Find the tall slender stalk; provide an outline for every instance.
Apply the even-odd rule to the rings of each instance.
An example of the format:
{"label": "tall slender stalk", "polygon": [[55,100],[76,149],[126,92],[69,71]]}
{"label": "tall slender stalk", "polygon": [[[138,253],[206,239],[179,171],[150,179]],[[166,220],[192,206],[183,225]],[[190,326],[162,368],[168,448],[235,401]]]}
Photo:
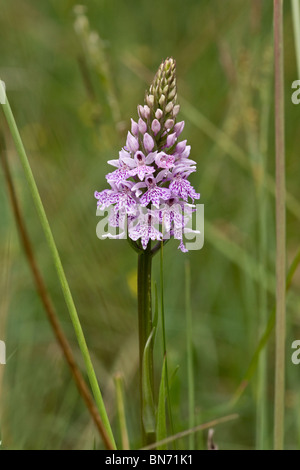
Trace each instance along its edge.
{"label": "tall slender stalk", "polygon": [[2,105],[5,116],[14,142],[23,167],[26,179],[45,235],[54,263],[66,303],[84,361],[87,373],[95,400],[97,406],[104,426],[114,448],[116,447],[113,435],[106,411],[102,396],[86,342],[75,305],[56,245],[48,220],[28,159],[20,134],[7,98],[6,102]]}
{"label": "tall slender stalk", "polygon": [[300,79],[300,7],[299,0],[292,0],[292,16],[293,20],[294,40],[296,56],[297,70],[297,75],[298,73],[297,79]]}
{"label": "tall slender stalk", "polygon": [[275,70],[275,135],[276,157],[276,335],[275,358],[275,398],[274,421],[274,449],[279,450],[284,448],[285,380],[285,342],[286,320],[285,282],[286,272],[286,225],[285,202],[285,143],[284,120],[284,74],[283,51],[283,0],[274,0],[274,48]]}
{"label": "tall slender stalk", "polygon": [[[138,255],[138,308],[139,330],[139,348],[140,382],[140,404],[143,440],[144,444],[148,444],[155,439],[152,432],[150,436],[145,429],[145,424],[143,420],[145,412],[145,395],[146,391],[144,386],[143,375],[145,372],[149,380],[150,388],[149,392],[154,396],[153,360],[153,338],[150,342],[147,357],[148,358],[146,364],[144,361],[145,346],[151,334],[153,326],[152,321],[152,310],[151,287],[152,258],[151,247],[151,243],[149,243],[147,249],[142,253]],[[147,367],[146,371],[143,369]]]}

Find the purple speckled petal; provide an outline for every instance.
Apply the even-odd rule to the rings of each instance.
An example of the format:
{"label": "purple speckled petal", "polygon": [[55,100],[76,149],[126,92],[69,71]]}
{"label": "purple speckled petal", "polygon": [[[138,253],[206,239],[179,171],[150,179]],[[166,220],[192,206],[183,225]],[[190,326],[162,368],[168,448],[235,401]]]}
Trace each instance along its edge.
{"label": "purple speckled petal", "polygon": [[147,190],[142,196],[140,199],[140,202],[143,207],[145,207],[150,203],[151,199],[151,190]]}
{"label": "purple speckled petal", "polygon": [[181,239],[180,243],[178,247],[178,249],[180,249],[183,253],[187,253],[188,251],[185,246],[182,239]]}
{"label": "purple speckled petal", "polygon": [[145,175],[152,174],[154,171],[155,173],[155,168],[146,165],[142,165],[142,166],[137,167],[137,174],[140,180],[143,180],[145,177]]}
{"label": "purple speckled petal", "polygon": [[187,201],[189,196],[194,202],[194,199],[198,199],[200,198],[200,194],[196,192],[192,186],[191,185],[189,181],[188,181],[179,176],[171,182],[169,188],[173,193]]}
{"label": "purple speckled petal", "polygon": [[173,155],[169,155],[163,152],[159,152],[161,153],[158,153],[155,159],[155,161],[158,167],[161,168],[169,169],[175,166],[174,165],[175,158]]}

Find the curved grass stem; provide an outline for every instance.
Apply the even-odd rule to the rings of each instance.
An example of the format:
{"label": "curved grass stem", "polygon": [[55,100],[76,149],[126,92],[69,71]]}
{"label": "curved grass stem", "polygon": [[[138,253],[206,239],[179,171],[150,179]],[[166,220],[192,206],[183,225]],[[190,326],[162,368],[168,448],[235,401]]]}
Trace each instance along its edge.
{"label": "curved grass stem", "polygon": [[14,143],[22,164],[27,182],[48,244],[53,260],[70,316],[84,361],[86,370],[94,397],[100,415],[105,429],[111,442],[112,448],[116,448],[116,445],[99,386],[89,352],[81,325],[66,276],[62,264],[60,257],[48,220],[33,174],[30,165],[20,134],[11,109],[7,98],[5,102],[2,106]]}

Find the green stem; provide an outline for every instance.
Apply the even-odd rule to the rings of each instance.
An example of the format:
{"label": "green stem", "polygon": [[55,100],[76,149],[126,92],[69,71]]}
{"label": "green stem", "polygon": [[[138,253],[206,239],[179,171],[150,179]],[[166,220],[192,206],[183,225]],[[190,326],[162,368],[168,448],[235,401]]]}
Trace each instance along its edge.
{"label": "green stem", "polygon": [[111,428],[106,411],[102,396],[96,376],[85,339],[80,322],[72,296],[55,242],[39,193],[18,129],[8,101],[6,98],[6,103],[2,105],[5,116],[13,139],[23,167],[24,171],[38,214],[54,263],[61,286],[78,342],[84,361],[87,373],[96,404],[98,408],[102,421],[114,448],[116,448],[116,446]]}
{"label": "green stem", "polygon": [[274,449],[281,450],[284,446],[284,416],[285,412],[284,408],[285,394],[285,341],[286,319],[285,283],[286,259],[286,225],[285,202],[285,165],[284,120],[284,77],[283,54],[283,0],[274,0],[274,48],[275,70],[275,135],[276,157],[276,330],[275,363],[275,398],[274,421]]}
{"label": "green stem", "polygon": [[299,0],[292,0],[292,13],[293,21],[294,39],[297,67],[297,74],[298,74],[297,78],[300,79],[300,9]]}
{"label": "green stem", "polygon": [[[148,436],[145,431],[143,422],[144,410],[144,397],[145,395],[143,387],[143,359],[146,343],[152,331],[153,326],[152,321],[151,281],[152,262],[151,245],[149,242],[147,249],[142,253],[138,255],[138,308],[139,330],[139,348],[140,384],[140,401],[141,419],[143,440],[144,444],[148,444],[156,438],[152,434]],[[153,398],[154,396],[153,360],[153,340],[151,340],[149,347],[149,351],[147,363],[144,365],[148,368],[147,373],[150,380],[150,386]]]}

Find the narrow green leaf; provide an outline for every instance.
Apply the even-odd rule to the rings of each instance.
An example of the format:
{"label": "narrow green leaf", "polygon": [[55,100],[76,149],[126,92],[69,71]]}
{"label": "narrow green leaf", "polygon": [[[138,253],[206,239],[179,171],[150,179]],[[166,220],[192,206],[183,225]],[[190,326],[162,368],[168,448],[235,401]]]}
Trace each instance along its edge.
{"label": "narrow green leaf", "polygon": [[179,363],[178,366],[177,364],[173,372],[172,373],[170,380],[170,386],[172,386],[173,382],[175,379],[175,377],[180,367]]}
{"label": "narrow green leaf", "polygon": [[[166,412],[165,406],[166,402],[166,358],[165,356],[163,363],[161,379],[159,390],[159,394],[157,414],[157,419],[156,430],[157,442],[167,438]],[[157,447],[158,450],[167,450],[167,444],[163,444]]]}
{"label": "narrow green leaf", "polygon": [[124,399],[123,382],[123,376],[119,373],[115,375],[114,379],[116,391],[117,409],[120,429],[122,446],[121,447],[122,450],[129,450],[130,448],[128,433],[126,418],[125,409]]}
{"label": "narrow green leaf", "polygon": [[[155,333],[156,333],[158,321],[158,297],[157,288],[157,284],[158,283],[154,282],[154,295],[155,293],[154,300],[154,309],[153,321],[152,323],[154,329],[155,327]],[[155,340],[155,336],[154,335],[153,341]]]}

